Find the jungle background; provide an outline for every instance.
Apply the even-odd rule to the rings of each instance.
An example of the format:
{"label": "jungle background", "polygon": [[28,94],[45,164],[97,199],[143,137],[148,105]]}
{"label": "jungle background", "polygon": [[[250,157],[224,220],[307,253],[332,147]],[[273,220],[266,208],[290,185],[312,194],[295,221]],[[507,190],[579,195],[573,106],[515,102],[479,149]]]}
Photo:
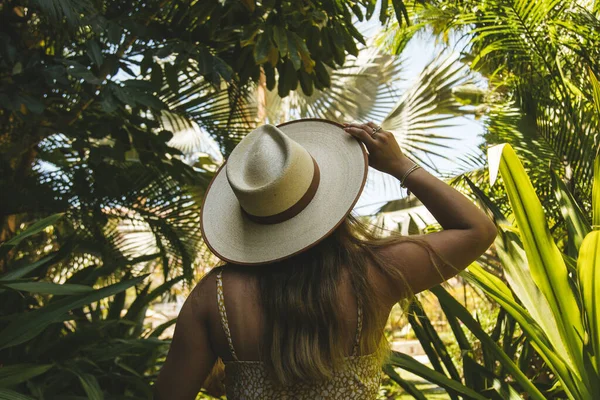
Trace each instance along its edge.
{"label": "jungle background", "polygon": [[[600,3],[595,1],[537,0],[461,0],[457,1],[345,0],[284,1],[280,0],[132,0],[11,0],[0,3],[0,399],[150,399],[153,383],[164,360],[178,308],[195,283],[217,262],[203,243],[199,225],[201,200],[212,175],[241,138],[257,125],[311,116],[339,121],[376,121],[396,136],[407,155],[476,201],[496,222],[499,234],[493,247],[450,284],[432,289],[392,313],[386,334],[396,350],[384,368],[380,398],[455,399],[600,399],[600,268],[600,162],[598,158],[600,110]],[[384,236],[389,229],[415,235],[440,229],[414,197],[400,191],[397,198],[361,211],[361,218]],[[415,40],[431,41],[437,53],[410,84],[402,85],[408,45]],[[477,145],[455,158],[459,126],[466,118],[482,127]],[[398,183],[371,170],[367,190],[397,191]],[[217,392],[210,388],[198,396],[208,398]]]}

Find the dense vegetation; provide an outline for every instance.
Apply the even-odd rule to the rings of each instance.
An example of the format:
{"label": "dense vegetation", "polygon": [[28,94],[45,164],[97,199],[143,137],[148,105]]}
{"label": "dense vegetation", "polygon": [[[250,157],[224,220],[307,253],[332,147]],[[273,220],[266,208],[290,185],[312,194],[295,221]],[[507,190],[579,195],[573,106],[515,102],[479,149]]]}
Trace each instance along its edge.
{"label": "dense vegetation", "polygon": [[[151,328],[143,321],[153,302],[166,302],[187,288],[214,262],[202,242],[197,221],[202,195],[222,155],[226,156],[244,134],[258,124],[309,116],[343,120],[377,120],[395,133],[410,156],[433,169],[427,155],[439,155],[449,139],[435,132],[460,115],[483,116],[485,131],[480,154],[473,154],[449,180],[488,210],[500,227],[493,250],[470,268],[462,277],[497,306],[496,325],[487,331],[468,309],[441,287],[433,289],[455,338],[453,344],[442,340],[418,300],[410,305],[408,320],[431,361],[431,368],[397,353],[383,370],[413,398],[426,398],[395,369],[406,369],[446,389],[451,398],[559,398],[586,399],[600,397],[600,315],[597,309],[598,232],[600,213],[600,174],[598,125],[600,120],[600,11],[595,2],[547,0],[380,1],[212,1],[132,1],[17,0],[0,3],[0,303],[0,398],[146,398],[169,343],[159,338],[175,321]],[[409,39],[424,32],[447,44],[463,34],[469,41],[460,61],[443,55],[431,62],[414,86],[398,96],[392,85],[403,68],[399,58]],[[376,41],[366,42],[355,23],[374,18],[386,28]],[[492,148],[487,166],[483,149],[503,142],[511,145]],[[403,205],[397,201],[381,209],[388,212]],[[504,185],[488,183],[500,174]]]}

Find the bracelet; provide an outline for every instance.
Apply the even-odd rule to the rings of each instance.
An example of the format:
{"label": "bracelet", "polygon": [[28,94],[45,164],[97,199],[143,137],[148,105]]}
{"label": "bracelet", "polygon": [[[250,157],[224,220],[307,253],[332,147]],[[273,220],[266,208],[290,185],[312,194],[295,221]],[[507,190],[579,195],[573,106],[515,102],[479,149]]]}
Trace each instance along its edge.
{"label": "bracelet", "polygon": [[406,188],[405,183],[406,180],[409,175],[416,170],[420,168],[420,166],[419,165],[415,163],[413,166],[406,171],[400,180],[401,186],[402,188]]}

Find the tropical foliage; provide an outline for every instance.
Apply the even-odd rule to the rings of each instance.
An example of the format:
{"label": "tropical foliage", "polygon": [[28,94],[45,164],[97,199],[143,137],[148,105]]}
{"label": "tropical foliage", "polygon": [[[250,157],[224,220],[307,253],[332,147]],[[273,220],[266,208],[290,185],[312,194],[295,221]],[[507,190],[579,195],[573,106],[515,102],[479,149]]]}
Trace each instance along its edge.
{"label": "tropical foliage", "polygon": [[[432,289],[456,341],[443,341],[418,300],[412,303],[406,316],[431,363],[425,366],[406,355],[395,353],[384,371],[414,398],[426,398],[414,384],[398,375],[397,368],[408,370],[444,388],[451,398],[560,398],[583,399],[600,397],[600,319],[597,308],[598,228],[600,221],[599,121],[600,117],[599,10],[596,2],[555,0],[375,1],[175,1],[105,1],[17,0],[0,3],[0,192],[0,228],[0,398],[150,398],[150,385],[164,357],[168,342],[159,338],[175,321],[153,328],[143,323],[147,308],[156,301],[168,301],[188,287],[212,261],[202,242],[198,221],[202,196],[216,165],[255,124],[305,117],[322,117],[337,120],[376,120],[395,134],[408,155],[435,171],[430,155],[444,156],[453,138],[439,133],[458,116],[483,117],[485,143],[479,153],[468,156],[451,181],[487,209],[500,230],[494,248],[461,277],[498,306],[491,331],[443,287]],[[431,62],[409,89],[399,94],[396,84],[404,68],[400,56],[410,39],[425,32],[450,45],[459,35],[468,41],[459,58],[443,54]],[[388,28],[378,43],[367,42],[354,23],[376,18]],[[403,200],[387,204],[380,210],[385,213],[413,203]],[[484,151],[487,144],[509,143],[492,149],[486,170]],[[499,173],[505,185],[489,185]]]}
{"label": "tropical foliage", "polygon": [[[488,83],[488,92],[474,92],[485,107],[485,141],[480,152],[467,159],[472,166],[450,181],[466,191],[490,211],[497,223],[500,232],[493,251],[462,276],[502,307],[496,327],[489,333],[483,331],[460,306],[440,288],[434,289],[463,353],[462,365],[450,366],[445,348],[434,330],[425,327],[428,318],[415,311],[411,322],[429,356],[436,374],[398,355],[393,362],[445,387],[451,396],[470,395],[464,389],[476,389],[478,394],[495,391],[503,398],[519,397],[588,399],[598,397],[597,332],[597,301],[594,274],[597,269],[595,235],[597,213],[592,198],[598,181],[592,178],[600,144],[597,134],[599,118],[597,49],[600,38],[594,28],[598,22],[598,8],[595,2],[577,1],[430,1],[409,7],[411,26],[391,26],[380,42],[389,49],[400,53],[412,37],[423,32],[436,36],[440,42],[451,43],[458,34],[466,38],[462,61]],[[496,148],[489,159],[489,174],[482,161],[485,146],[507,142],[510,146]],[[486,182],[489,176],[494,181],[499,168],[505,186],[492,186]],[[388,203],[381,211],[396,210],[403,203]],[[445,379],[463,383],[461,391]],[[465,332],[478,338],[475,342],[466,340]],[[523,162],[525,171],[513,152],[513,146]],[[455,323],[457,317],[467,329],[460,329]],[[483,379],[472,379],[474,369]],[[458,379],[454,371],[462,369],[463,373]]]}
{"label": "tropical foliage", "polygon": [[[496,392],[504,398],[518,398],[525,394],[530,398],[544,399],[551,398],[589,399],[599,396],[598,341],[597,282],[595,278],[600,260],[597,255],[597,224],[594,230],[561,181],[555,188],[569,224],[580,226],[582,231],[572,231],[574,235],[583,234],[578,243],[579,256],[575,259],[561,253],[550,232],[543,208],[523,167],[509,144],[490,148],[490,173],[494,182],[499,171],[509,197],[514,224],[510,222],[484,193],[474,188],[482,203],[492,212],[499,229],[496,245],[498,256],[504,269],[503,279],[474,263],[462,276],[503,308],[492,334],[487,334],[465,308],[440,287],[431,290],[439,300],[462,352],[462,377],[458,372],[444,345],[417,302],[410,308],[410,321],[435,370],[428,369],[406,355],[394,354],[386,372],[410,391],[410,384],[400,379],[390,366],[399,366],[438,384],[447,389],[451,396],[466,395],[471,398],[480,398],[488,392]],[[597,220],[600,180],[600,156],[596,160],[593,201],[593,221]],[[482,354],[479,360],[458,321],[480,341]]]}

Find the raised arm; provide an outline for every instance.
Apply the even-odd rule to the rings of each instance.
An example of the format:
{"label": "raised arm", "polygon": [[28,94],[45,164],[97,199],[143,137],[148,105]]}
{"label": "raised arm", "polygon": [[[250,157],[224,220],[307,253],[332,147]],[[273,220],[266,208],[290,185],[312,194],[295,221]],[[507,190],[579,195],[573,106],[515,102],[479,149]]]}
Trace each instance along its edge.
{"label": "raised arm", "polygon": [[[381,255],[392,260],[398,260],[398,265],[410,288],[396,281],[389,289],[391,296],[397,300],[407,295],[407,291],[414,294],[440,283],[455,275],[484,253],[496,237],[496,228],[490,219],[466,197],[422,168],[418,168],[409,174],[404,183],[407,188],[422,202],[445,230],[417,237],[431,246],[447,263],[438,260],[437,266],[432,262],[429,253],[421,246],[407,241],[380,248]],[[376,125],[372,123],[362,124],[347,124],[345,130],[365,144],[369,152],[369,163],[372,167],[400,179],[415,164],[403,154],[394,136],[390,132],[380,131],[371,136]]]}

